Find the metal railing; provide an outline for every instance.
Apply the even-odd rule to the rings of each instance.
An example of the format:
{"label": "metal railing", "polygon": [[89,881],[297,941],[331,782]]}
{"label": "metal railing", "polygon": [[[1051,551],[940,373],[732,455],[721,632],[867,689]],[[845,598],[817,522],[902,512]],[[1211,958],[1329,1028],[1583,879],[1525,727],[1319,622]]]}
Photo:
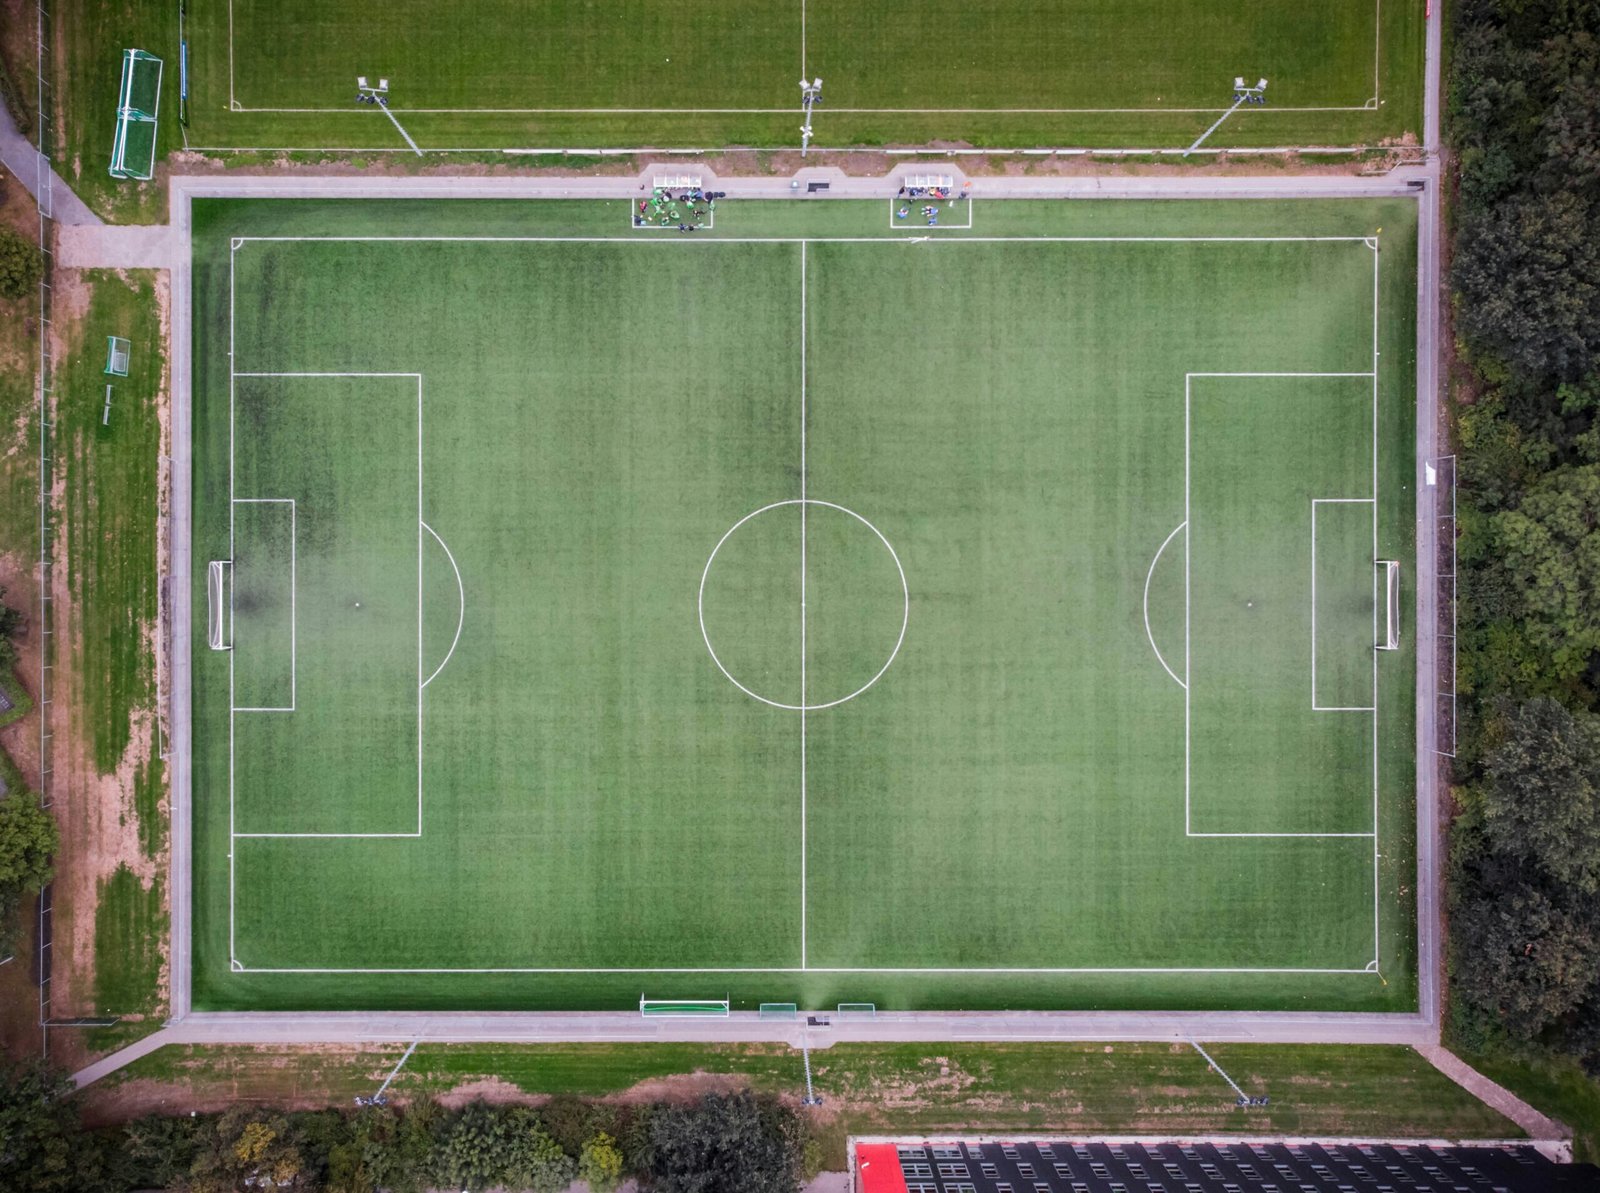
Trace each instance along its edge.
{"label": "metal railing", "polygon": [[[39,288],[38,357],[39,490],[38,497],[39,563],[39,600],[36,623],[40,634],[40,665],[36,706],[39,719],[40,742],[38,795],[43,808],[53,805],[52,745],[53,637],[52,571],[54,566],[50,496],[53,480],[53,430],[51,401],[54,390],[53,364],[51,354],[54,261],[50,243],[50,228],[53,218],[51,151],[54,139],[54,96],[47,69],[52,61],[53,20],[46,0],[36,0],[37,147],[39,222],[39,245],[45,261]],[[38,985],[41,1050],[47,1053],[50,1012],[53,929],[52,888],[48,885],[39,895],[35,963]]]}
{"label": "metal railing", "polygon": [[1455,757],[1457,740],[1457,552],[1456,457],[1450,454],[1428,462],[1428,482],[1433,491],[1433,515],[1435,523],[1437,600],[1436,605],[1436,678],[1435,698],[1437,726],[1436,753],[1446,757]]}

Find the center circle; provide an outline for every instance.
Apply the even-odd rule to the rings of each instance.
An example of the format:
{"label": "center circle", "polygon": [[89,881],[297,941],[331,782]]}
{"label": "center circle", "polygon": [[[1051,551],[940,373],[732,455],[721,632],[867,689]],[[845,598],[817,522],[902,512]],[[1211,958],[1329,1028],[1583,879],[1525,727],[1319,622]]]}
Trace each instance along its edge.
{"label": "center circle", "polygon": [[714,547],[702,573],[698,598],[699,625],[709,654],[721,673],[745,694],[772,707],[796,711],[815,711],[839,705],[862,694],[884,675],[902,647],[909,619],[909,590],[899,556],[880,530],[857,512],[831,502],[805,498],[775,502],[752,511],[730,527]]}

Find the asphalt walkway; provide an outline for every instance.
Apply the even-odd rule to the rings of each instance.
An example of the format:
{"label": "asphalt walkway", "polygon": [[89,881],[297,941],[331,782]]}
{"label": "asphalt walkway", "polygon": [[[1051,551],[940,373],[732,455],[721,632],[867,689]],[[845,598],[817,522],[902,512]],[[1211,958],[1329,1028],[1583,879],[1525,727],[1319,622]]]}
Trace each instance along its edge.
{"label": "asphalt walkway", "polygon": [[61,224],[80,225],[85,224],[94,225],[103,223],[54,172],[47,157],[19,132],[8,109],[0,103],[0,163],[21,181],[35,201],[43,214]]}

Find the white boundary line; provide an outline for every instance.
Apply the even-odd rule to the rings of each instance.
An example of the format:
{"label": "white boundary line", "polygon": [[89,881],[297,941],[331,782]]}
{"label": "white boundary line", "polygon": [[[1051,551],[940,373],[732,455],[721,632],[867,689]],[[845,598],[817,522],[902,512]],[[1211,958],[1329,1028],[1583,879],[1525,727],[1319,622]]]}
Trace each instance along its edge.
{"label": "white boundary line", "polygon": [[774,966],[719,967],[492,967],[470,968],[440,967],[385,968],[263,967],[235,968],[235,972],[263,974],[576,974],[885,974],[910,975],[960,974],[999,975],[1026,974],[1062,975],[1081,974],[1155,974],[1188,975],[1196,974],[1367,975],[1374,972],[1370,965],[1362,968],[1254,967],[834,967],[810,966],[805,968]]}
{"label": "white boundary line", "polygon": [[1187,521],[1179,523],[1163,542],[1153,557],[1145,579],[1143,594],[1143,616],[1145,631],[1153,653],[1164,670],[1182,688],[1187,690],[1187,683],[1175,674],[1162,655],[1155,641],[1149,619],[1148,600],[1149,590],[1156,566],[1167,547],[1180,531],[1186,531]]}
{"label": "white boundary line", "polygon": [[[597,236],[550,236],[328,235],[324,236],[254,236],[233,238],[236,248],[250,242],[273,243],[569,243],[678,245],[686,244],[902,244],[903,239],[883,236],[837,237],[739,237],[729,236],[641,241],[625,235]],[[1372,237],[1358,236],[1029,236],[974,236],[957,238],[950,243],[1074,243],[1095,244],[1163,243],[1248,244],[1291,243],[1371,243]]]}
{"label": "white boundary line", "polygon": [[1317,701],[1317,646],[1316,619],[1317,507],[1322,504],[1375,504],[1375,498],[1364,498],[1313,498],[1311,502],[1311,536],[1310,540],[1311,562],[1311,663],[1310,667],[1311,683],[1311,709],[1317,712],[1363,712],[1376,713],[1377,694],[1374,686],[1371,705],[1366,706],[1322,706]]}
{"label": "white boundary line", "polygon": [[[297,510],[295,498],[245,498],[233,497],[232,504],[287,504],[290,508],[291,536],[290,584],[291,606],[291,699],[289,706],[232,706],[231,713],[294,713],[297,708]],[[234,643],[233,600],[234,587],[232,582],[236,575],[236,561],[230,561],[229,616],[229,640],[231,649]]]}
{"label": "white boundary line", "polygon": [[[807,278],[808,260],[806,243],[802,241],[800,247],[800,317],[799,321],[800,405],[799,445],[800,449],[800,700],[799,717],[800,739],[800,811],[801,831],[800,950],[802,971],[806,968],[808,956],[807,930],[808,826],[807,795],[807,720],[808,704],[807,681],[807,552],[808,505],[807,410]],[[906,611],[909,615],[909,598],[907,594]]]}
{"label": "white boundary line", "polygon": [[[1380,939],[1379,889],[1377,716],[1374,709],[1373,833],[1197,833],[1190,830],[1189,771],[1189,689],[1185,683],[1185,836],[1197,838],[1373,838],[1374,960],[1363,967],[824,967],[806,965],[802,935],[802,966],[793,967],[244,967],[235,956],[234,851],[229,851],[229,952],[232,972],[295,974],[437,974],[820,973],[843,974],[1249,974],[1352,975],[1377,974]],[[413,838],[422,836],[421,532],[422,468],[422,374],[407,372],[312,372],[246,373],[234,369],[236,274],[232,255],[247,242],[443,242],[684,243],[680,241],[638,241],[623,237],[586,237],[307,236],[301,237],[234,237],[230,243],[230,496],[232,491],[234,444],[233,388],[236,377],[415,377],[418,385],[418,553],[419,618],[418,633],[418,828],[413,834],[240,834],[234,828],[232,716],[230,720],[230,838],[259,837],[312,838]],[[1372,441],[1374,552],[1376,558],[1377,514],[1377,378],[1379,297],[1376,237],[1354,236],[1205,237],[1031,237],[962,237],[947,243],[1316,243],[1361,242],[1374,251],[1373,322],[1373,371],[1340,373],[1260,372],[1201,372],[1185,374],[1185,517],[1181,527],[1189,526],[1189,394],[1193,377],[1371,377],[1373,386],[1373,437]],[[802,247],[802,291],[805,247],[808,243],[904,243],[898,238],[721,237],[700,243],[799,243]],[[1185,533],[1185,673],[1189,672],[1189,535]],[[802,406],[804,402],[805,358],[802,349]],[[810,504],[812,498],[773,504]],[[231,704],[233,652],[229,652]],[[233,534],[230,515],[230,554]]]}

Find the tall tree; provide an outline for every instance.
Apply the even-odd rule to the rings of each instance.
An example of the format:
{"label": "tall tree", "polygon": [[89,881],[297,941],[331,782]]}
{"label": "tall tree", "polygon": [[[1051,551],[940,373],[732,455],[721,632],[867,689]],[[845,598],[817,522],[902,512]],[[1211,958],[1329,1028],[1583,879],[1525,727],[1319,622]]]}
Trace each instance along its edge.
{"label": "tall tree", "polygon": [[1484,822],[1490,841],[1497,850],[1537,863],[1559,882],[1589,894],[1600,893],[1600,718],[1584,713],[1575,714],[1556,701],[1542,696],[1522,705],[1505,719],[1505,740],[1486,757],[1488,780],[1483,792]]}
{"label": "tall tree", "polygon": [[1451,918],[1453,993],[1518,1039],[1531,1040],[1580,1005],[1600,980],[1600,941],[1595,934],[1594,917],[1555,900],[1547,891],[1518,876],[1516,864],[1492,854],[1476,860],[1459,886]]}
{"label": "tall tree", "polygon": [[1491,534],[1506,573],[1523,603],[1527,632],[1551,650],[1554,667],[1569,678],[1581,675],[1600,646],[1600,501],[1600,464],[1565,467],[1545,475],[1526,495],[1518,508],[1497,513],[1491,520]]}
{"label": "tall tree", "polygon": [[756,1100],[747,1093],[729,1096],[709,1095],[696,1105],[662,1107],[651,1118],[655,1187],[665,1193],[794,1193],[798,1188],[798,1159],[785,1140],[764,1117]]}

